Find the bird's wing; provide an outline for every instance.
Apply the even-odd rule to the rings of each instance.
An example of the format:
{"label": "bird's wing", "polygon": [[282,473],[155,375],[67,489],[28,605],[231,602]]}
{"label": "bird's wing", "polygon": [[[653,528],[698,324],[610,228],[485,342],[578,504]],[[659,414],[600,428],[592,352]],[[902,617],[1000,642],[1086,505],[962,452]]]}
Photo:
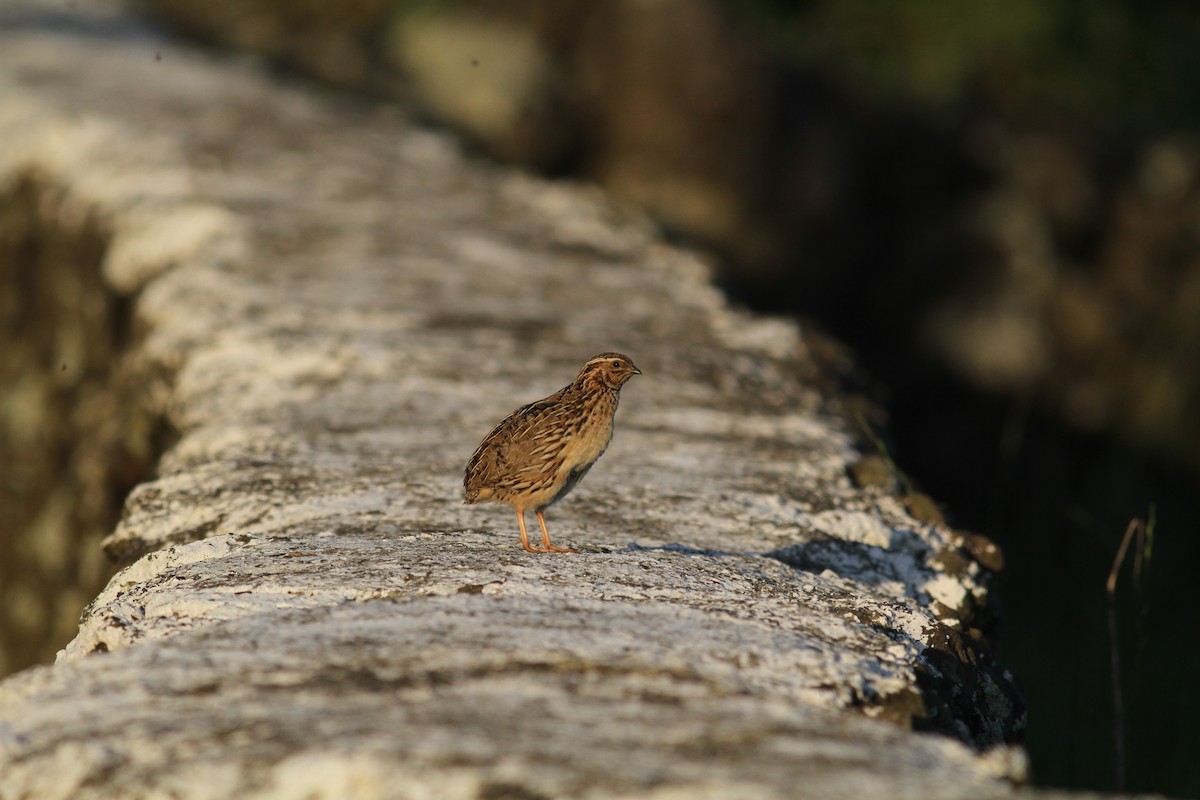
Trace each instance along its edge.
{"label": "bird's wing", "polygon": [[553,395],[520,408],[501,421],[485,438],[468,462],[464,483],[467,487],[480,486],[508,489],[522,489],[536,483],[539,476],[549,470],[552,476],[548,456],[559,450],[560,433],[555,423],[556,411],[562,390]]}

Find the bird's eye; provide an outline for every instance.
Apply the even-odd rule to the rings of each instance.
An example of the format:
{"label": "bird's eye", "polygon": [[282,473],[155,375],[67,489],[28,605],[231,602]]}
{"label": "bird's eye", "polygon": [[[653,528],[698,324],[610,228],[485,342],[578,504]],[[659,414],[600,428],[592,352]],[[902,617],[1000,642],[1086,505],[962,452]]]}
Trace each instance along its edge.
{"label": "bird's eye", "polygon": [[622,365],[620,361],[618,360],[613,360],[611,363],[614,368],[618,368],[619,369]]}

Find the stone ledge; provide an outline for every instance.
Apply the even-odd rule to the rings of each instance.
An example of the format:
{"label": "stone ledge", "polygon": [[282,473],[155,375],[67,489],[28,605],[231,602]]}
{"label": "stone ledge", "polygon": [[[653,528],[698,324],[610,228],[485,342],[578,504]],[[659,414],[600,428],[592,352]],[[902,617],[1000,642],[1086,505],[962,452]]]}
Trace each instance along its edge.
{"label": "stone ledge", "polygon": [[[463,158],[450,138],[414,128],[396,111],[360,107],[157,38],[121,17],[122,36],[91,35],[87,16],[31,13],[23,26],[0,26],[0,188],[19,175],[43,175],[107,222],[113,234],[105,274],[122,291],[138,291],[139,357],[175,376],[166,405],[181,438],[161,461],[157,478],[135,489],[107,551],[131,562],[85,612],[79,634],[54,665],[0,683],[0,796],[107,797],[173,792],[177,797],[793,797],[798,786],[815,796],[1008,797],[1024,772],[1021,751],[1002,746],[982,754],[947,736],[917,735],[908,728],[932,726],[978,748],[1000,745],[1020,732],[1021,710],[1010,680],[987,656],[974,617],[988,603],[988,575],[949,529],[914,519],[881,488],[856,488],[846,476],[859,454],[836,399],[801,378],[818,372],[800,330],[728,309],[696,255],[661,244],[642,219],[614,207],[592,189],[551,184]],[[548,516],[557,539],[582,550],[575,556],[528,556],[516,547],[515,522],[508,511],[460,504],[461,467],[479,438],[514,405],[545,395],[568,381],[586,356],[611,348],[629,352],[646,374],[626,388],[615,443],[586,483]]]}

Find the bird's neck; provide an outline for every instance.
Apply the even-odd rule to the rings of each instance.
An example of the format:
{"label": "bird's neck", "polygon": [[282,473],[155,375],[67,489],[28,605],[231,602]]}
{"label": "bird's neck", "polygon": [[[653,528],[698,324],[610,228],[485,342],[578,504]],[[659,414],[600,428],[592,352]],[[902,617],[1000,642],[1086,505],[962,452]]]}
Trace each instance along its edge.
{"label": "bird's neck", "polygon": [[585,395],[590,395],[594,394],[599,395],[607,394],[618,395],[620,390],[620,386],[611,384],[601,380],[594,376],[586,376],[578,379],[575,383],[576,390]]}

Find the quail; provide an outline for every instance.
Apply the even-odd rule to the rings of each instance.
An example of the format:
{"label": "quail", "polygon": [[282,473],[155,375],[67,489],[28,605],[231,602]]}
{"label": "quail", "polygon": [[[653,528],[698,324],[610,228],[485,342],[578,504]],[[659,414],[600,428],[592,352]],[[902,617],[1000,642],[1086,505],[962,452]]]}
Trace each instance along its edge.
{"label": "quail", "polygon": [[[545,509],[571,492],[611,442],[621,387],[633,376],[642,373],[629,358],[621,353],[605,352],[586,361],[575,380],[552,395],[519,408],[504,419],[483,440],[467,463],[464,479],[465,503],[490,502],[511,504],[516,511],[522,547],[531,553],[575,552],[552,544],[543,515]],[[524,514],[533,509],[542,533],[542,547],[532,546],[527,533]]]}

